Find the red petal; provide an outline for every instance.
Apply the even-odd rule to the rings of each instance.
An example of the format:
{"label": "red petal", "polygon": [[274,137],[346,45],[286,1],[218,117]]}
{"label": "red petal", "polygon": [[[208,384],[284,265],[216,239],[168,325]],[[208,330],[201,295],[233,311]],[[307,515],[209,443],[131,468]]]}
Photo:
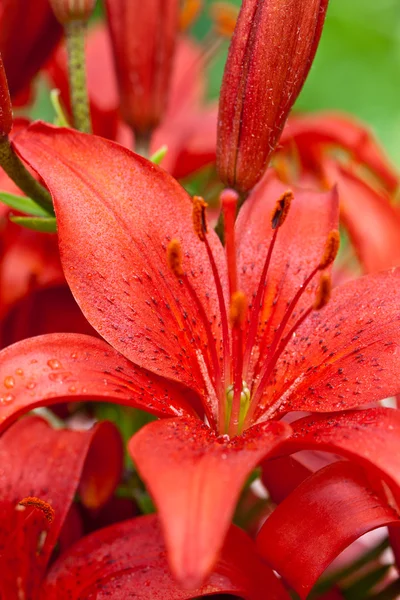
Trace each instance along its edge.
{"label": "red petal", "polygon": [[218,435],[197,419],[183,418],[150,423],[129,441],[129,451],[157,505],[165,534],[171,568],[176,577],[187,586],[196,587],[203,581],[214,565],[230,523],[237,500],[244,482],[254,467],[290,434],[290,426],[280,422],[271,422],[249,429],[242,435],[230,440]]}
{"label": "red petal", "polygon": [[222,593],[233,594],[247,600],[263,600],[268,589],[268,600],[289,600],[289,596],[271,570],[262,563],[257,555],[254,545],[245,533],[235,527],[231,527],[219,561],[207,583],[194,592],[183,591],[169,573],[162,534],[156,516],[151,515],[123,522],[99,531],[83,539],[68,552],[63,555],[51,569],[41,593],[42,600],[75,600],[95,596],[100,593],[102,597],[111,597],[115,600],[124,600],[133,593],[139,600],[185,600]]}
{"label": "red petal", "polygon": [[365,410],[323,415],[315,415],[304,418],[291,424],[294,431],[293,435],[284,446],[284,450],[291,453],[304,449],[315,449],[335,452],[358,461],[364,466],[378,473],[380,478],[385,479],[400,501],[400,453],[398,449],[400,437],[400,411],[396,409],[375,408]]}
{"label": "red petal", "polygon": [[356,176],[347,168],[336,165],[331,161],[324,161],[324,170],[331,182],[338,184],[342,220],[349,233],[350,237],[362,266],[367,273],[386,269],[400,264],[400,211],[391,203],[387,192],[379,192]]}
{"label": "red petal", "polygon": [[[54,199],[58,222],[61,257],[68,282],[82,310],[90,322],[113,346],[138,365],[201,390],[204,386],[197,360],[196,349],[202,351],[207,342],[206,334],[199,324],[199,314],[196,304],[185,297],[182,287],[167,264],[166,249],[171,237],[181,240],[184,259],[183,266],[206,309],[218,340],[220,333],[220,315],[215,286],[210,285],[210,267],[205,248],[194,232],[192,221],[192,205],[186,192],[165,172],[144,159],[109,141],[70,130],[57,129],[43,124],[36,124],[17,138],[18,149],[46,181]],[[210,231],[209,238],[224,281],[226,268],[223,249],[215,233]],[[192,344],[191,320],[197,324],[200,340],[198,344]]]}
{"label": "red petal", "polygon": [[280,139],[282,146],[287,144],[291,146],[295,143],[303,161],[307,162],[307,153],[315,155],[315,146],[339,146],[352,153],[357,161],[363,163],[376,173],[389,191],[395,191],[399,183],[398,175],[369,130],[363,125],[352,117],[342,114],[326,113],[322,112],[314,115],[297,115],[289,119],[288,125],[286,126]]}
{"label": "red petal", "polygon": [[285,500],[278,506],[262,527],[257,540],[257,544],[263,557],[267,560],[274,570],[278,571],[304,600],[312,587],[322,573],[340,552],[364,533],[389,524],[399,524],[399,517],[386,501],[372,490],[368,478],[362,469],[348,462],[339,461],[325,468],[308,478]]}
{"label": "red petal", "polygon": [[50,405],[64,400],[71,401],[109,401],[136,407],[161,416],[193,413],[177,386],[133,366],[130,362],[103,341],[90,336],[75,334],[51,334],[21,341],[0,352],[0,427],[3,429],[18,416],[38,406]]}
{"label": "red petal", "polygon": [[[262,315],[260,321],[260,328],[265,329],[265,323],[268,319],[268,337],[264,344],[270,345],[276,328],[280,323],[288,305],[306,278],[320,262],[329,232],[338,228],[338,199],[335,191],[325,194],[294,189],[295,197],[291,205],[287,219],[279,230],[267,278],[267,287]],[[258,288],[267,253],[272,237],[271,214],[279,197],[289,188],[271,175],[256,187],[244,204],[237,219],[236,234],[239,241],[238,259],[239,287],[246,293],[249,300],[254,298]],[[298,303],[295,312],[297,316],[314,302],[314,291],[318,283],[317,276],[310,285],[308,293],[303,294]],[[288,330],[292,327],[294,321],[289,321]],[[252,381],[252,375],[248,375],[248,380]]]}
{"label": "red petal", "polygon": [[[47,564],[76,491],[83,472],[86,478],[92,475],[89,470],[93,465],[93,459],[85,460],[103,444],[107,444],[110,454],[110,459],[105,473],[95,474],[106,484],[98,501],[103,502],[112,494],[119,479],[122,466],[122,444],[118,433],[111,423],[104,422],[87,431],[54,430],[42,419],[31,417],[18,422],[3,435],[0,441],[0,520],[1,524],[0,531],[0,595],[5,598],[35,597]],[[50,524],[38,509],[19,506],[19,501],[27,497],[35,497],[50,504],[54,510],[54,519]]]}
{"label": "red petal", "polygon": [[[274,388],[276,394],[272,400],[280,412],[295,410],[326,412],[351,408],[391,396],[400,390],[399,346],[400,322],[399,308],[400,290],[399,283],[400,269],[366,276],[336,287],[327,307],[313,314],[298,330],[277,365],[279,379]],[[296,360],[285,363],[286,356],[295,356]]]}

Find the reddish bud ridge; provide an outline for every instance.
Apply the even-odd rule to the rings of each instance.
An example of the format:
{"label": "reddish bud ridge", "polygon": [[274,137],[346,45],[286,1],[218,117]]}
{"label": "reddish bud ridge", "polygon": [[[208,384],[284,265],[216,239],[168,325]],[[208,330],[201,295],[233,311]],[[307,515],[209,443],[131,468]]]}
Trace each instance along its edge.
{"label": "reddish bud ridge", "polygon": [[6,137],[9,133],[12,127],[13,120],[12,113],[12,108],[9,89],[4,67],[1,55],[0,56],[0,137]]}
{"label": "reddish bud ridge", "polygon": [[328,304],[331,294],[332,285],[331,278],[329,274],[326,273],[321,275],[321,276],[315,299],[314,306],[313,308],[316,310],[320,310]]}
{"label": "reddish bud ridge", "polygon": [[26,497],[19,502],[19,505],[26,507],[31,506],[35,507],[43,513],[49,523],[53,523],[55,512],[52,506],[47,502],[36,497]]}
{"label": "reddish bud ridge", "polygon": [[339,249],[340,241],[340,235],[338,230],[332,230],[329,234],[326,242],[322,258],[318,268],[321,270],[325,269],[331,265],[335,259],[337,255]]}
{"label": "reddish bud ridge", "polygon": [[241,291],[237,291],[232,294],[230,306],[230,319],[232,327],[237,327],[242,326],[246,317],[247,307],[247,299],[245,294]]}
{"label": "reddish bud ridge", "polygon": [[308,73],[318,45],[329,0],[243,0],[237,23],[230,47],[221,89],[218,125],[217,166],[220,177],[224,184],[244,192],[250,191],[260,179],[268,166],[269,159],[277,144],[288,114],[300,91]]}
{"label": "reddish bud ridge", "polygon": [[210,11],[210,15],[214,25],[214,28],[218,35],[229,39],[232,37],[236,24],[239,12],[239,8],[227,2],[216,2],[211,5]]}
{"label": "reddish bud ridge", "polygon": [[162,120],[167,104],[171,73],[177,35],[179,27],[180,0],[106,0],[108,23],[110,31],[120,95],[122,117],[139,136],[149,135]]}
{"label": "reddish bud ridge", "polygon": [[205,241],[205,235],[208,231],[207,221],[206,216],[206,212],[207,204],[202,197],[198,196],[194,196],[192,200],[193,204],[192,218],[193,222],[194,231],[201,241]]}
{"label": "reddish bud ridge", "polygon": [[180,241],[176,239],[172,239],[169,243],[167,249],[167,261],[169,266],[171,270],[177,277],[181,277],[183,275],[182,260],[182,250]]}
{"label": "reddish bud ridge", "polygon": [[180,10],[179,21],[179,27],[180,31],[186,31],[193,23],[196,19],[201,9],[203,4],[203,0],[183,0],[182,5]]}
{"label": "reddish bud ridge", "polygon": [[291,203],[294,198],[293,192],[290,190],[286,190],[278,200],[274,209],[271,216],[271,221],[272,229],[274,230],[282,226],[288,214],[290,207]]}
{"label": "reddish bud ridge", "polygon": [[84,21],[88,20],[95,6],[96,0],[50,0],[53,11],[58,21],[64,25],[73,21]]}

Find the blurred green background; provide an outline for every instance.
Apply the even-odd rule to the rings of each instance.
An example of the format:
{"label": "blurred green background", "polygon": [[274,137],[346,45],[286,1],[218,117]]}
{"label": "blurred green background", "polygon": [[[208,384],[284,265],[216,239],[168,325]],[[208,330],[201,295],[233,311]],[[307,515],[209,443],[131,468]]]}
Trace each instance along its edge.
{"label": "blurred green background", "polygon": [[[295,107],[302,110],[334,109],[347,111],[361,118],[371,127],[383,144],[391,158],[400,166],[400,0],[330,0],[326,23],[317,55],[309,77]],[[228,43],[210,66],[209,96],[214,98],[218,96]],[[200,39],[205,36],[211,25],[209,9],[214,0],[204,0],[205,8],[202,15],[193,28],[193,33]],[[49,102],[42,94],[40,105],[36,107],[35,116],[46,111],[44,105]],[[102,10],[100,0],[96,10],[96,17],[101,15]],[[240,7],[241,0],[227,0]]]}

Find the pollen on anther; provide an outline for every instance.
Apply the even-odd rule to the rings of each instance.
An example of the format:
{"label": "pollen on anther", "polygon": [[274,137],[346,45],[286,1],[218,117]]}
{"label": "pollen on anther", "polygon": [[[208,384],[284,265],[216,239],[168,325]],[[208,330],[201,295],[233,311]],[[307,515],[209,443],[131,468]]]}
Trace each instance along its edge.
{"label": "pollen on anther", "polygon": [[326,273],[327,274],[322,274],[320,279],[319,286],[317,290],[316,296],[314,304],[314,310],[321,310],[325,306],[326,306],[329,301],[331,294],[332,283],[330,275]]}
{"label": "pollen on anther", "polygon": [[294,198],[293,192],[290,190],[286,190],[277,201],[271,216],[271,221],[272,229],[276,229],[282,226],[288,214],[290,207],[291,203]]}
{"label": "pollen on anther", "polygon": [[25,507],[32,506],[40,510],[44,515],[50,524],[54,520],[55,512],[53,508],[50,504],[43,500],[36,497],[27,497],[21,500],[20,500],[18,504]]}
{"label": "pollen on anther", "polygon": [[175,276],[180,277],[183,275],[182,262],[182,250],[180,241],[176,239],[172,239],[169,243],[167,249],[167,261],[170,269],[171,269]]}
{"label": "pollen on anther", "polygon": [[206,216],[205,212],[208,205],[201,196],[194,196],[192,200],[193,204],[193,209],[192,216],[194,231],[201,241],[205,241],[205,235],[208,231]]}
{"label": "pollen on anther", "polygon": [[340,241],[340,235],[338,230],[332,230],[329,234],[326,242],[323,254],[321,261],[319,265],[319,270],[325,269],[331,265],[335,259],[337,255],[339,249]]}
{"label": "pollen on anther", "polygon": [[247,298],[245,294],[241,291],[237,291],[232,294],[230,308],[230,317],[231,323],[233,327],[242,325],[244,321],[246,316],[247,306]]}

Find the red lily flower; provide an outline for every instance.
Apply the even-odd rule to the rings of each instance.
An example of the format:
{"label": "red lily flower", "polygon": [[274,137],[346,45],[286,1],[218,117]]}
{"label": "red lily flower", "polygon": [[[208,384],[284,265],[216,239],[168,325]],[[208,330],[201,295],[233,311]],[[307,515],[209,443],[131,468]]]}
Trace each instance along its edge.
{"label": "red lily flower", "polygon": [[[43,420],[37,417],[27,417],[9,429],[0,440],[1,476],[0,509],[0,595],[8,600],[27,598],[31,600],[81,599],[100,589],[114,597],[140,590],[140,598],[151,600],[161,593],[163,598],[185,599],[194,597],[189,593],[181,591],[168,573],[164,546],[157,517],[151,516],[120,522],[81,539],[71,548],[65,544],[63,529],[71,529],[70,510],[75,493],[79,492],[80,501],[86,506],[96,508],[102,506],[112,494],[121,474],[123,453],[121,441],[117,430],[111,423],[103,422],[86,431],[54,430]],[[262,600],[261,590],[272,586],[274,599],[286,598],[277,579],[261,562],[250,539],[241,531],[232,527],[223,551],[222,559],[205,586],[196,592],[196,597],[219,593],[232,593],[251,600]],[[59,556],[55,564],[49,567],[55,545],[59,538]]]}
{"label": "red lily flower", "polygon": [[[94,338],[70,335],[43,336],[21,342],[1,352],[0,381],[21,367],[25,374],[4,388],[0,417],[3,424],[29,408],[65,398],[111,400],[140,407],[166,419],[146,425],[130,442],[129,449],[158,506],[173,573],[187,585],[197,586],[212,568],[227,532],[239,490],[253,467],[283,445],[294,427],[278,419],[292,410],[319,412],[344,410],[394,394],[400,387],[398,363],[398,271],[363,278],[336,289],[327,307],[329,278],[326,273],[337,249],[337,198],[334,191],[326,195],[298,192],[287,215],[290,194],[274,178],[263,182],[245,203],[233,230],[235,196],[224,194],[226,254],[214,232],[206,233],[201,200],[192,203],[186,193],[167,173],[119,145],[97,137],[35,123],[14,141],[19,153],[40,173],[53,196],[58,220],[61,257],[69,284],[87,319],[112,346]],[[232,299],[228,315],[228,288]],[[26,386],[35,384],[28,397]],[[347,426],[345,413],[339,425]]]}
{"label": "red lily flower", "polygon": [[279,150],[276,154],[276,168],[285,181],[296,182],[319,189],[326,189],[333,185],[338,185],[342,221],[348,232],[364,272],[373,272],[400,265],[400,213],[392,201],[399,184],[398,175],[369,131],[354,119],[340,114],[321,113],[316,115],[297,115],[291,118],[281,137]]}
{"label": "red lily flower", "polygon": [[[201,47],[188,38],[182,37],[178,39],[172,71],[169,100],[165,115],[160,125],[153,134],[151,144],[151,152],[156,152],[164,143],[168,148],[168,152],[163,161],[163,167],[177,177],[184,177],[215,161],[216,141],[217,106],[213,103],[205,104],[205,95],[206,87],[203,56]],[[133,142],[131,133],[121,119],[119,112],[120,104],[108,31],[103,26],[96,26],[89,31],[86,46],[87,81],[94,133],[103,137],[115,140],[129,147]],[[60,44],[47,68],[52,84],[60,90],[62,101],[71,115],[69,95],[66,51]]]}
{"label": "red lily flower", "polygon": [[53,49],[61,36],[62,30],[55,18],[48,0],[37,0],[33,3],[22,0],[0,0],[0,51],[7,76],[10,93],[13,99],[25,91],[33,78],[49,57]]}

